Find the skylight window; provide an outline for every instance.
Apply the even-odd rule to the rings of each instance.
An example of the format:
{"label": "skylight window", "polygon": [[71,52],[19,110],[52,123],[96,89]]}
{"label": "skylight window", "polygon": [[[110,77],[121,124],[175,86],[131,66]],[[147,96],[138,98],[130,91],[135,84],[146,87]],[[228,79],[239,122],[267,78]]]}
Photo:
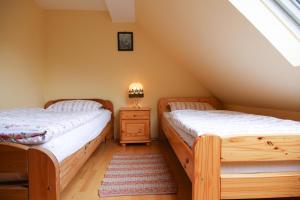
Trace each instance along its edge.
{"label": "skylight window", "polygon": [[274,0],[276,4],[277,3],[291,18],[292,19],[296,22],[299,27],[300,25],[300,0]]}
{"label": "skylight window", "polygon": [[288,61],[291,65],[296,66],[300,66],[300,0],[253,0],[249,1],[233,0],[229,0],[265,37],[269,40],[272,44]]}
{"label": "skylight window", "polygon": [[293,34],[294,34],[296,38],[300,41],[300,0],[262,0],[263,4],[273,13],[274,17],[278,18],[279,21]]}

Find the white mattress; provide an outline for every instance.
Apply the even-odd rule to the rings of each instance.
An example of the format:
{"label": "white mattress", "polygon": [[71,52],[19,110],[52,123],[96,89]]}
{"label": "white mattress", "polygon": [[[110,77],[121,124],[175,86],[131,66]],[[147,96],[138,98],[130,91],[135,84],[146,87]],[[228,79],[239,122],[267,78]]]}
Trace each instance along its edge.
{"label": "white mattress", "polygon": [[52,152],[59,162],[63,161],[66,158],[81,148],[87,143],[91,141],[97,137],[102,131],[111,119],[111,112],[108,110],[102,109],[101,114],[92,120],[55,138],[39,146],[44,148]]}
{"label": "white mattress", "polygon": [[190,134],[186,131],[184,130],[179,126],[177,124],[171,117],[170,114],[170,112],[164,112],[164,116],[168,121],[171,125],[176,131],[178,134],[189,147],[192,148],[193,146],[194,140],[195,142],[195,137]]}
{"label": "white mattress", "polygon": [[71,111],[73,112],[66,111],[58,112],[44,109],[40,108],[18,108],[14,109],[0,109],[0,141],[7,142],[14,142],[23,144],[34,145],[39,145],[47,142],[56,137],[58,137],[69,131],[78,127],[92,120],[102,114],[101,108],[100,110],[82,111]]}
{"label": "white mattress", "polygon": [[170,112],[170,116],[175,124],[193,137],[197,137],[208,133],[217,135],[223,138],[238,136],[251,136],[272,135],[272,136],[280,134],[281,135],[300,135],[300,121],[287,120],[279,119],[274,117],[259,115],[249,114],[224,110],[211,110],[207,111],[189,110],[178,110]]}
{"label": "white mattress", "polygon": [[[300,172],[300,162],[298,161],[283,161],[281,162],[244,162],[226,163],[222,163],[221,170],[221,174],[225,174],[252,173],[262,173],[283,172]],[[189,147],[192,148],[194,142],[196,137],[190,134],[189,132],[182,129],[182,126],[179,126],[172,118],[170,114],[170,112],[166,112],[165,111],[164,116],[170,124],[176,131],[176,132]]]}

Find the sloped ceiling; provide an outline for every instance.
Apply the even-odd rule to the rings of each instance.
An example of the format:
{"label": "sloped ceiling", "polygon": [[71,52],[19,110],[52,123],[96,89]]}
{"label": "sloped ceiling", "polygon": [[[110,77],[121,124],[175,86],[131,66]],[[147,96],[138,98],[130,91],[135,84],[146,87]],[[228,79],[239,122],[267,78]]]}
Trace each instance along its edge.
{"label": "sloped ceiling", "polygon": [[121,22],[135,22],[135,0],[105,0],[106,4],[112,20],[112,22],[120,23]]}
{"label": "sloped ceiling", "polygon": [[197,74],[201,83],[213,93],[217,97],[225,103],[241,105],[300,111],[300,68],[292,67],[278,51],[256,30],[254,26],[243,17],[227,0],[190,0],[186,1],[178,0],[138,0],[136,4],[137,23],[162,44],[164,48],[170,52],[181,62],[183,66],[188,68]]}

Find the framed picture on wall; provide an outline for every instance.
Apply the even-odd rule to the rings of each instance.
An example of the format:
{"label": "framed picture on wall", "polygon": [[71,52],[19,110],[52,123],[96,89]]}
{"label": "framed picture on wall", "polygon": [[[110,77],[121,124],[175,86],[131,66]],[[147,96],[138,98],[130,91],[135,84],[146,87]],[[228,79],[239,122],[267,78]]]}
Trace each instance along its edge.
{"label": "framed picture on wall", "polygon": [[133,51],[133,32],[118,32],[118,51]]}

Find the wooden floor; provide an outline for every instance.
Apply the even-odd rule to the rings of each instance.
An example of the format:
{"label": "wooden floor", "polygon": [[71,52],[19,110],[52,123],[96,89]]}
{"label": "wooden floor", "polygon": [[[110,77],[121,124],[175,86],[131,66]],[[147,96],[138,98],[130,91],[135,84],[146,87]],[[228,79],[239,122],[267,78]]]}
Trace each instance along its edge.
{"label": "wooden floor", "polygon": [[[166,145],[161,145],[157,142],[152,143],[150,147],[142,144],[127,145],[126,149],[115,143],[108,142],[107,144],[102,144],[96,152],[92,156],[80,171],[77,175],[62,193],[62,200],[126,200],[179,200],[191,200],[191,184],[188,178],[175,157],[170,148]],[[103,177],[111,159],[115,152],[160,152],[165,156],[166,160],[170,167],[171,172],[174,176],[176,181],[178,184],[178,193],[175,195],[155,195],[133,196],[114,197],[106,198],[98,198],[98,189],[101,183]]]}
{"label": "wooden floor", "polygon": [[[72,181],[62,193],[62,200],[131,200],[191,200],[191,184],[183,169],[168,144],[155,142],[150,146],[142,145],[144,144],[136,145],[129,145],[125,148],[115,143],[109,142],[101,145],[83,167]],[[156,195],[134,196],[113,197],[107,198],[98,198],[98,188],[100,187],[101,181],[112,157],[115,152],[160,152],[164,155],[173,175],[174,175],[175,179],[178,184],[178,193],[175,195]],[[300,199],[300,198],[287,198],[284,200],[291,200]]]}

